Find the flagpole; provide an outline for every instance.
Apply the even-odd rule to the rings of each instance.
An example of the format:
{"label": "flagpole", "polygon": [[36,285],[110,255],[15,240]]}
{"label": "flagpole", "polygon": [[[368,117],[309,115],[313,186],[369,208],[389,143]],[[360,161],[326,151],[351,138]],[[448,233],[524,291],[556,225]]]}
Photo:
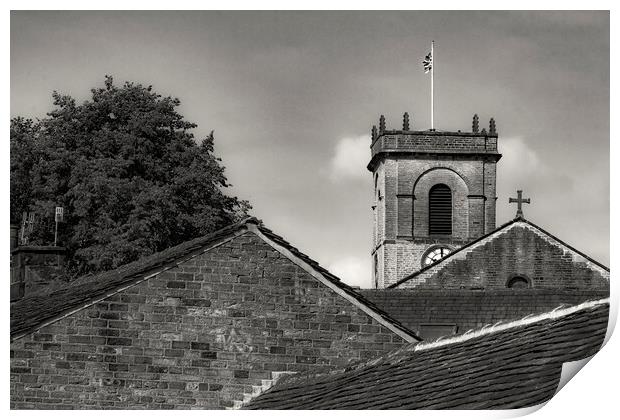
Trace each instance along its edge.
{"label": "flagpole", "polygon": [[434,41],[432,41],[431,46],[431,130],[434,130],[434,76],[435,60],[434,45]]}

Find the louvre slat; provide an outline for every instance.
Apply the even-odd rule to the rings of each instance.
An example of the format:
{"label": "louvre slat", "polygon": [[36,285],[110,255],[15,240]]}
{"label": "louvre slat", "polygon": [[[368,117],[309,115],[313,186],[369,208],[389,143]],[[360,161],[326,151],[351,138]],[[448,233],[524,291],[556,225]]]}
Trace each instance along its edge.
{"label": "louvre slat", "polygon": [[452,235],[452,196],[450,188],[443,184],[439,184],[432,187],[429,193],[429,233],[432,235]]}

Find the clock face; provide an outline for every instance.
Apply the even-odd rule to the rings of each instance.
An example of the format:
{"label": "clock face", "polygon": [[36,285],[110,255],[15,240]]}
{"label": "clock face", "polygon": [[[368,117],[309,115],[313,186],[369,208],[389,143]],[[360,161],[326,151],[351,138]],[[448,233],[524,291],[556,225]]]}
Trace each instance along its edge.
{"label": "clock face", "polygon": [[451,251],[450,247],[444,246],[440,246],[435,248],[428,252],[424,258],[423,265],[427,266],[446,257]]}

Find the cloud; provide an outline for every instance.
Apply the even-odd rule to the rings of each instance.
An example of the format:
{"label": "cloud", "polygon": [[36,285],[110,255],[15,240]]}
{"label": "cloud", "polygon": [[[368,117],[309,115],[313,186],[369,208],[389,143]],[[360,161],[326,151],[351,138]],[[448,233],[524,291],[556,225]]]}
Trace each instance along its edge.
{"label": "cloud", "polygon": [[501,170],[511,177],[518,174],[524,174],[529,175],[541,172],[546,172],[546,168],[541,162],[536,152],[527,145],[522,138],[518,137],[500,138],[499,145],[499,150],[502,154],[501,165]]}
{"label": "cloud", "polygon": [[539,212],[544,206],[558,205],[558,199],[574,190],[575,183],[579,176],[567,170],[561,165],[559,166],[550,161],[540,158],[538,153],[532,148],[521,137],[510,137],[501,139],[499,149],[503,156],[498,164],[497,187],[497,192],[502,201],[506,201],[508,196],[514,196],[516,189],[522,189],[526,195],[533,195],[536,199],[534,204]]}
{"label": "cloud", "polygon": [[352,286],[359,286],[363,288],[371,288],[371,261],[369,257],[364,259],[352,256],[348,256],[336,261],[328,266],[329,271],[340,278],[345,283]]}
{"label": "cloud", "polygon": [[497,195],[499,199],[497,207],[497,215],[498,225],[514,217],[515,205],[508,203],[508,197],[516,197],[516,189],[522,189],[525,198],[531,197],[534,207],[526,205],[524,209],[526,217],[532,216],[532,211],[541,209],[540,198],[544,191],[543,187],[550,179],[550,169],[534,150],[520,137],[500,138],[499,145],[499,150],[502,155],[497,168]]}
{"label": "cloud", "polygon": [[332,181],[353,180],[362,180],[366,181],[368,178],[368,172],[365,167],[370,159],[370,139],[368,135],[362,135],[357,137],[346,137],[339,140],[335,148],[334,155],[331,160],[329,175]]}

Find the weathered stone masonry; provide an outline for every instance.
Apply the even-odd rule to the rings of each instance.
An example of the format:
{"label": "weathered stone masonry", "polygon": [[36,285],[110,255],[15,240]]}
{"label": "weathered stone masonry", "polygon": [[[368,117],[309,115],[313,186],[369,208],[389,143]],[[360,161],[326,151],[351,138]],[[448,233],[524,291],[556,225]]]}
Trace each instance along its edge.
{"label": "weathered stone masonry", "polygon": [[609,269],[590,259],[552,236],[530,222],[523,219],[515,219],[497,230],[496,232],[452,254],[442,261],[416,273],[396,284],[397,288],[483,289],[505,289],[509,280],[514,276],[525,277],[530,283],[530,287],[537,289],[570,290],[600,290],[609,293]]}
{"label": "weathered stone masonry", "polygon": [[367,359],[401,346],[405,340],[320,282],[251,232],[246,232],[220,246],[198,255],[170,270],[146,280],[11,342],[11,408],[67,409],[84,408],[227,408],[251,393],[275,372],[292,371],[300,372],[322,365],[342,366],[353,361]]}
{"label": "weathered stone masonry", "polygon": [[[498,150],[498,136],[493,123],[488,132],[472,128],[472,132],[412,131],[409,123],[403,125],[403,130],[385,130],[385,119],[382,115],[378,131],[373,128],[371,146],[371,160],[366,168],[373,173],[375,190],[374,215],[374,232],[371,253],[375,267],[373,271],[375,288],[388,287],[421,268],[424,254],[437,244],[455,249],[495,229],[496,217],[496,166],[501,156]],[[429,190],[437,184],[445,184],[452,192],[452,232],[448,235],[431,235],[429,231]]]}

